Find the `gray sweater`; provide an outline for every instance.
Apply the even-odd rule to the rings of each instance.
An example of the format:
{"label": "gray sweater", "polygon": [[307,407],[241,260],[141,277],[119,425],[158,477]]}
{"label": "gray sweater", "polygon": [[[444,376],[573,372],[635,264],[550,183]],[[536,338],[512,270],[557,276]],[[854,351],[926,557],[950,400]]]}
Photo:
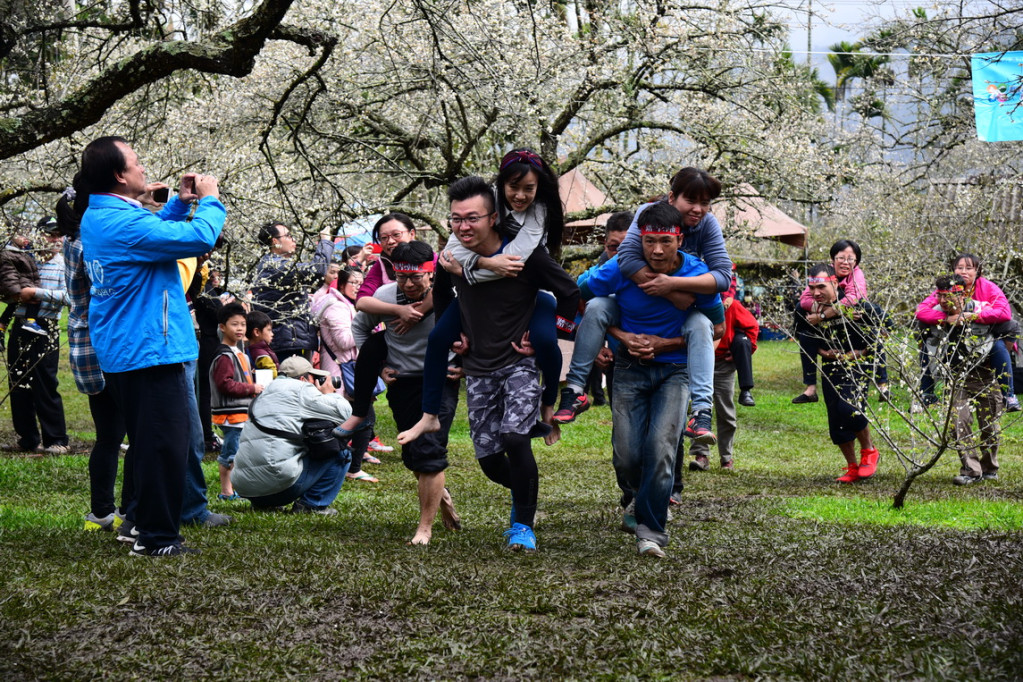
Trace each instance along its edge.
{"label": "gray sweater", "polygon": [[[435,324],[435,315],[431,312],[405,334],[399,335],[393,331],[393,325],[388,325],[385,332],[388,348],[387,366],[398,371],[400,377],[422,376],[428,338]],[[372,315],[360,310],[352,321],[352,333],[357,347],[361,347],[376,326],[382,322],[389,322],[391,318],[377,315]],[[397,284],[392,282],[378,288],[372,297],[390,304],[398,304],[397,295]]]}

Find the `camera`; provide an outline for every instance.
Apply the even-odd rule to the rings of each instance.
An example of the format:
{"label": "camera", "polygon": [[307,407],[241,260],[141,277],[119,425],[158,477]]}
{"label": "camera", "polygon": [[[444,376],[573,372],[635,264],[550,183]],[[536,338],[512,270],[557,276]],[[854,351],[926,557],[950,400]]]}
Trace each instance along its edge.
{"label": "camera", "polygon": [[169,188],[165,187],[164,188],[160,188],[152,190],[152,197],[155,203],[166,203],[169,199]]}
{"label": "camera", "polygon": [[334,389],[339,391],[343,389],[343,383],[342,378],[333,376],[329,377],[317,377],[317,384],[322,385],[328,380],[333,384]]}

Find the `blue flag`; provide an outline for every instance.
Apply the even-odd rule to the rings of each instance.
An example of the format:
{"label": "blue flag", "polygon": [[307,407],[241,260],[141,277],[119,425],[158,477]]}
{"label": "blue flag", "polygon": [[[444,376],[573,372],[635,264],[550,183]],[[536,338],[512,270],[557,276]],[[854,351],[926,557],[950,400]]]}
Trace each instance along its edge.
{"label": "blue flag", "polygon": [[1023,140],[1023,106],[1020,101],[1023,88],[1023,52],[1011,52],[974,54],[971,59],[973,94],[977,135],[980,140],[990,142]]}

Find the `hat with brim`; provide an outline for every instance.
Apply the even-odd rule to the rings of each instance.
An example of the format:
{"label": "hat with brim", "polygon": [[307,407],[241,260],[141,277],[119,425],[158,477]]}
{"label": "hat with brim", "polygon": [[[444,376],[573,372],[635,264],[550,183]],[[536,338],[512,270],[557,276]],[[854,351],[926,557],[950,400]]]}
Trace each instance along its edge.
{"label": "hat with brim", "polygon": [[299,378],[305,375],[310,375],[322,377],[327,377],[331,376],[329,372],[313,368],[312,364],[306,359],[300,356],[292,356],[282,362],[279,369],[280,373],[291,378]]}
{"label": "hat with brim", "polygon": [[59,226],[55,217],[50,216],[46,216],[37,223],[37,228],[46,233],[53,233],[59,231]]}

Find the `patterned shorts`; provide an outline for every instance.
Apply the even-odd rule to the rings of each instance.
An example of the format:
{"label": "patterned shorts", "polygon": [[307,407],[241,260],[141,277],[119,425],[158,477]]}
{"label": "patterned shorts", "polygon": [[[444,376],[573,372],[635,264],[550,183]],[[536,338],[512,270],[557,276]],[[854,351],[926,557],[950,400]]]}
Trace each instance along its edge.
{"label": "patterned shorts", "polygon": [[502,434],[528,435],[539,417],[541,389],[539,381],[539,373],[532,357],[527,357],[520,361],[485,376],[466,377],[467,408],[471,434],[477,459],[502,452],[504,448]]}

